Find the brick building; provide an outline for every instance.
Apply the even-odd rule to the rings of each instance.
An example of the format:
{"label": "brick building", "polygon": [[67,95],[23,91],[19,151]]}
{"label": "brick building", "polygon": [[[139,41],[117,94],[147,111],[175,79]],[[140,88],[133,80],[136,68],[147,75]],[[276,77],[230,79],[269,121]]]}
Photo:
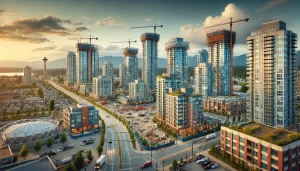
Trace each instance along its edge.
{"label": "brick building", "polygon": [[220,144],[221,149],[227,151],[225,152],[236,157],[236,160],[241,160],[245,162],[245,166],[248,166],[249,170],[276,171],[296,171],[300,170],[299,164],[300,154],[299,156],[300,148],[300,134],[295,132],[291,132],[286,130],[268,126],[252,122],[233,127],[221,127]]}
{"label": "brick building", "polygon": [[233,114],[237,114],[241,113],[246,112],[246,98],[241,96],[219,96],[215,97],[208,97],[203,99],[203,106],[205,111],[231,115]]}

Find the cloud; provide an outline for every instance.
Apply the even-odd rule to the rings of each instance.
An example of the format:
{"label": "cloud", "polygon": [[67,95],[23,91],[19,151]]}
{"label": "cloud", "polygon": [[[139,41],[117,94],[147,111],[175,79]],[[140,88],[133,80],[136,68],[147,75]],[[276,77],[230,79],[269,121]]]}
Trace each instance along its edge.
{"label": "cloud", "polygon": [[33,52],[47,51],[52,50],[54,50],[58,47],[56,46],[48,46],[46,47],[37,48],[30,50]]}
{"label": "cloud", "polygon": [[78,27],[74,30],[81,32],[82,31],[87,31],[90,30],[85,27]]}
{"label": "cloud", "polygon": [[67,36],[74,34],[75,32],[82,31],[86,31],[83,27],[78,29],[78,26],[75,30],[64,26],[62,25],[67,24],[72,24],[74,23],[70,20],[64,20],[54,16],[46,16],[43,18],[39,19],[35,18],[31,18],[16,20],[12,22],[2,26],[0,26],[0,38],[2,39],[6,39],[18,41],[25,41],[33,43],[38,43],[47,42],[51,41],[44,36],[48,35]]}
{"label": "cloud", "polygon": [[120,26],[121,24],[120,22],[119,24],[120,17],[115,17],[109,16],[109,17],[96,21],[95,25],[102,27],[105,26]]}
{"label": "cloud", "polygon": [[106,52],[111,51],[120,51],[121,50],[119,46],[115,45],[108,45],[107,47],[99,46],[98,47],[99,51],[108,51]]}
{"label": "cloud", "polygon": [[233,24],[233,30],[236,31],[237,37],[237,43],[241,43],[245,44],[246,38],[250,33],[251,30],[256,29],[261,25],[261,20],[258,18],[254,19],[256,20],[251,20],[251,18],[255,18],[254,16],[252,17],[252,15],[247,11],[243,9],[238,8],[235,4],[228,4],[223,11],[220,16],[208,16],[202,24],[197,23],[195,24],[188,24],[181,26],[180,31],[180,35],[185,39],[191,43],[189,44],[203,45],[201,46],[206,45],[206,33],[222,29],[228,29],[229,31],[229,24],[212,28],[205,29],[205,27],[216,24],[222,23],[229,22],[230,17],[233,17],[233,20],[248,18],[250,18],[249,22],[251,22],[251,24],[243,22],[241,22]]}
{"label": "cloud", "polygon": [[77,22],[73,23],[74,26],[83,25],[83,23],[81,22]]}
{"label": "cloud", "polygon": [[290,2],[290,0],[273,0],[269,1],[262,9],[261,8],[259,12],[264,12],[269,10],[275,8],[275,7],[280,5],[283,4]]}
{"label": "cloud", "polygon": [[147,18],[143,21],[148,22],[153,21],[153,19],[151,18]]}

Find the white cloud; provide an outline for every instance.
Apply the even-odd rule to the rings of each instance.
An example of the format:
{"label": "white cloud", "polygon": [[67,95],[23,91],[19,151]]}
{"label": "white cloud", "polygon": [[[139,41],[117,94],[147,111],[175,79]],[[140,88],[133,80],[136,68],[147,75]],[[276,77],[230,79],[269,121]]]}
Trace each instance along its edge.
{"label": "white cloud", "polygon": [[143,21],[148,22],[153,21],[153,19],[151,18],[147,18]]}
{"label": "white cloud", "polygon": [[109,16],[109,17],[96,21],[95,25],[102,27],[105,26],[120,26],[121,24],[120,22],[119,24],[120,17],[115,17]]}
{"label": "white cloud", "polygon": [[273,0],[269,1],[262,9],[261,8],[259,12],[264,12],[269,10],[279,5],[284,4],[290,2],[290,0]]}

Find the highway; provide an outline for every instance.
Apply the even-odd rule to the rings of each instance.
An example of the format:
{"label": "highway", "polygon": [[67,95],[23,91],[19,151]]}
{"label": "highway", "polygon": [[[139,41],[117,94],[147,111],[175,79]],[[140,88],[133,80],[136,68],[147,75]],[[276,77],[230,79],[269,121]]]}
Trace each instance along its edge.
{"label": "highway", "polygon": [[[112,143],[105,142],[103,152],[107,155],[108,159],[107,162],[101,169],[108,171],[114,171],[118,170],[131,171],[140,170],[140,166],[147,161],[151,159],[150,151],[145,152],[144,150],[143,152],[136,150],[134,150],[131,144],[129,135],[126,128],[123,125],[123,124],[100,108],[96,107],[99,111],[99,114],[106,124],[106,131],[105,140],[110,138],[113,140]],[[167,165],[172,163],[174,159],[179,160],[186,157],[186,154],[191,157],[192,153],[191,149],[192,145],[191,140],[190,142],[180,143],[165,149],[153,151],[152,156],[153,164],[153,168],[147,168],[142,170],[148,171],[152,170],[157,167],[162,169],[163,165]],[[205,137],[201,137],[193,140],[194,144],[194,149],[193,147],[194,154],[201,151],[210,148],[211,143],[218,144],[219,142],[219,132],[217,132],[217,137],[205,143],[203,141]],[[63,92],[76,100],[80,103],[91,105],[94,105],[89,102],[81,97],[65,89],[52,81],[47,81],[51,84],[57,89]],[[121,168],[119,162],[119,152],[118,141],[117,135],[119,136],[121,149],[122,161]],[[109,115],[109,118],[104,116]]]}

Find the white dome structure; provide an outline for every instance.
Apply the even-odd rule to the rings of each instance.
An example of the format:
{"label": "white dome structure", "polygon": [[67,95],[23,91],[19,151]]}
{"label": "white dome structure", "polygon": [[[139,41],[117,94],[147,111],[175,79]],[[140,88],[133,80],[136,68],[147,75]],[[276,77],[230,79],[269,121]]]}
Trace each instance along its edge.
{"label": "white dome structure", "polygon": [[0,134],[2,142],[2,144],[10,145],[11,147],[15,145],[22,146],[23,144],[27,144],[34,143],[38,140],[43,141],[40,143],[42,143],[48,139],[49,137],[53,137],[58,134],[58,121],[54,120],[31,119],[30,119],[23,119],[25,120],[21,120],[14,122],[12,122],[0,128]]}

